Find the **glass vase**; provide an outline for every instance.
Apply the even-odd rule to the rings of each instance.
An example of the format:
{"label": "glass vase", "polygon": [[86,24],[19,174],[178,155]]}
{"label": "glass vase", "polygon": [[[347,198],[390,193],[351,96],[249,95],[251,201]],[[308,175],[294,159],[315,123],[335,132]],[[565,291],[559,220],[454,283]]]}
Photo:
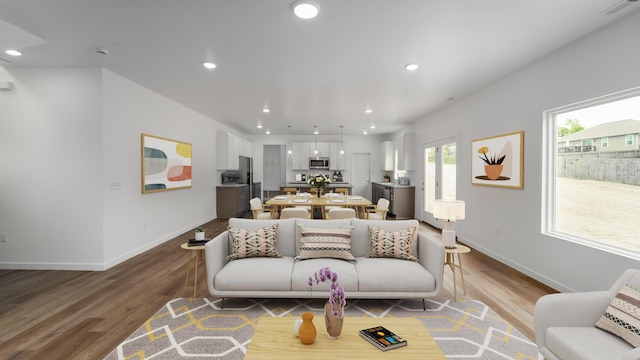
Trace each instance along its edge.
{"label": "glass vase", "polygon": [[[339,316],[343,314],[343,310],[340,306],[340,304],[331,304],[328,300],[325,305],[325,322],[327,333],[330,339],[337,339],[340,335],[342,330],[344,318]],[[338,315],[333,314],[335,309],[338,313]]]}

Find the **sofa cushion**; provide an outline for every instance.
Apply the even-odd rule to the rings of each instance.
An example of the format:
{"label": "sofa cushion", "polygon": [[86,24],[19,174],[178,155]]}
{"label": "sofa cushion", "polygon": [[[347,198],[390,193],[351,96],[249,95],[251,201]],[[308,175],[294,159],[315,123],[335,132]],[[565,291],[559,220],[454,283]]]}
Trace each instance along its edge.
{"label": "sofa cushion", "polygon": [[[352,253],[356,258],[365,256],[369,254],[371,247],[369,232],[369,226],[373,226],[390,231],[396,231],[410,227],[419,228],[419,223],[416,219],[406,220],[393,220],[395,221],[378,220],[360,219],[354,218],[350,220],[353,226],[351,248],[352,246]],[[418,248],[417,241],[414,241],[412,245],[412,254],[418,254]]]}
{"label": "sofa cushion", "polygon": [[[259,219],[237,218],[229,218],[229,228],[235,227],[253,231],[260,228],[274,224],[278,224],[278,230],[276,248],[283,256],[296,257],[296,246],[295,241],[296,231],[295,227],[296,219]],[[232,248],[232,240],[230,235],[228,241],[230,252]]]}
{"label": "sofa cushion", "polygon": [[392,258],[415,261],[419,260],[412,254],[412,243],[415,242],[415,237],[417,229],[414,226],[396,231],[389,231],[373,226],[369,226],[369,235],[371,243],[371,250],[367,257],[381,258]]}
{"label": "sofa cushion", "polygon": [[546,331],[545,337],[547,349],[560,359],[600,360],[607,359],[622,359],[624,354],[633,349],[629,344],[620,338],[602,330],[591,326],[587,327],[550,327]]}
{"label": "sofa cushion", "polygon": [[359,278],[359,292],[386,292],[393,293],[394,291],[401,292],[425,292],[434,291],[436,287],[436,281],[432,274],[418,263],[410,261],[403,261],[391,258],[358,258],[355,265]]}
{"label": "sofa cushion", "polygon": [[351,227],[327,229],[309,227],[300,225],[299,229],[301,236],[300,254],[295,259],[300,260],[316,258],[333,258],[351,261],[356,261],[351,252]]}
{"label": "sofa cushion", "polygon": [[257,257],[229,261],[216,275],[214,279],[214,286],[221,291],[291,291],[291,274],[294,262],[294,259],[290,257],[277,258]]}
{"label": "sofa cushion", "polygon": [[[358,291],[359,281],[358,277],[359,275],[353,262],[350,262],[338,259],[323,258],[321,259],[310,259],[302,261],[296,261],[293,267],[293,271],[291,275],[291,287],[293,291],[308,291],[308,281],[309,277],[322,268],[329,267],[333,272],[338,274],[338,283],[342,286],[345,291],[350,292]],[[330,287],[330,283],[313,284],[312,289],[314,293],[318,291],[328,291]]]}
{"label": "sofa cushion", "polygon": [[333,219],[329,220],[319,219],[308,219],[298,218],[294,220],[296,220],[295,233],[295,237],[294,239],[296,255],[299,254],[300,250],[301,240],[302,236],[299,230],[299,226],[304,226],[322,229],[343,228],[351,228],[351,223],[350,219]]}
{"label": "sofa cushion", "polygon": [[624,285],[612,300],[602,317],[596,322],[596,327],[602,329],[622,338],[635,347],[640,347],[640,289],[636,288],[629,283],[625,283]]}
{"label": "sofa cushion", "polygon": [[228,228],[232,241],[231,254],[226,257],[227,260],[232,260],[253,257],[282,257],[275,247],[277,236],[278,224],[274,224],[252,231],[239,228]]}

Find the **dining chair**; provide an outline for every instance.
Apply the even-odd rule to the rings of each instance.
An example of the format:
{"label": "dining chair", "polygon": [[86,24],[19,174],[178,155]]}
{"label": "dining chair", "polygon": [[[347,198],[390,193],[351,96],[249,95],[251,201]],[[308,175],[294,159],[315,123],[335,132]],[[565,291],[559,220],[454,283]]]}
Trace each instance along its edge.
{"label": "dining chair", "polygon": [[260,198],[257,197],[250,200],[250,207],[253,214],[253,219],[270,219],[274,217],[278,218],[276,213],[275,216],[272,215],[272,208],[267,205],[263,205],[263,204]]}
{"label": "dining chair", "polygon": [[310,213],[307,209],[299,207],[289,207],[281,210],[280,215],[280,219],[295,218],[310,218]]}
{"label": "dining chair", "polygon": [[287,187],[282,189],[284,194],[292,195],[296,194],[297,190],[297,188]]}
{"label": "dining chair", "polygon": [[366,218],[373,220],[386,220],[386,216],[389,209],[389,200],[384,198],[380,198],[377,203],[376,207],[369,207],[365,209]]}
{"label": "dining chair", "polygon": [[329,210],[327,215],[327,219],[336,219],[355,218],[356,216],[356,212],[354,209],[350,208],[336,208]]}

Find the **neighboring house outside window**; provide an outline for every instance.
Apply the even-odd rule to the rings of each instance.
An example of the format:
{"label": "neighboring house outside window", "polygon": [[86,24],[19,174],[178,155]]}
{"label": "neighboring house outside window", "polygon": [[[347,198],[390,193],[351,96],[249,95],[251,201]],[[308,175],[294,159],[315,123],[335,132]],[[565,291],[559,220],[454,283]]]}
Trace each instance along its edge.
{"label": "neighboring house outside window", "polygon": [[[637,220],[640,213],[640,172],[635,171],[640,165],[640,154],[636,151],[640,144],[640,87],[634,89],[575,104],[546,111],[543,131],[545,142],[543,149],[543,165],[548,176],[543,180],[542,233],[560,239],[574,242],[640,260],[640,224]],[[559,137],[559,129],[570,119],[575,119],[583,126],[582,130]]]}

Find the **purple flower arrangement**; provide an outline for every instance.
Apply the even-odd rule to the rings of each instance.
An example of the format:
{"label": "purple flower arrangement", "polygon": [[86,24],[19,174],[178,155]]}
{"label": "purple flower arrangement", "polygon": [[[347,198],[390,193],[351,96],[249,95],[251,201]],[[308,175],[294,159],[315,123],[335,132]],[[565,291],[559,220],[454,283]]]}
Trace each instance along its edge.
{"label": "purple flower arrangement", "polygon": [[[344,289],[338,283],[338,273],[333,272],[330,268],[326,267],[320,269],[307,279],[310,292],[314,283],[316,284],[328,282],[331,282],[329,302],[332,304],[333,314],[339,318],[342,318],[344,314],[344,308],[346,305],[346,299]],[[337,307],[340,310],[336,310]],[[340,306],[335,306],[337,304]]]}

